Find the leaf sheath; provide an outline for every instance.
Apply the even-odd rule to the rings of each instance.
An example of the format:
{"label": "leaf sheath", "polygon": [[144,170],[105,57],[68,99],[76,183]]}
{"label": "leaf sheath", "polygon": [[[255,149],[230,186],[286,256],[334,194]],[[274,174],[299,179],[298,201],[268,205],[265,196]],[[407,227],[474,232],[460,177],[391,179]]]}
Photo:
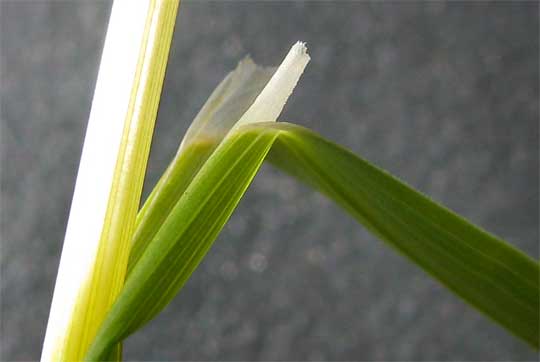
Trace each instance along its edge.
{"label": "leaf sheath", "polygon": [[232,213],[262,163],[276,136],[276,132],[263,130],[259,132],[244,133],[236,137],[232,137],[222,143],[204,165],[172,210],[160,229],[132,269],[126,281],[123,291],[110,311],[85,359],[90,360],[100,360],[109,353],[111,347],[151,319],[172,300],[202,259]]}

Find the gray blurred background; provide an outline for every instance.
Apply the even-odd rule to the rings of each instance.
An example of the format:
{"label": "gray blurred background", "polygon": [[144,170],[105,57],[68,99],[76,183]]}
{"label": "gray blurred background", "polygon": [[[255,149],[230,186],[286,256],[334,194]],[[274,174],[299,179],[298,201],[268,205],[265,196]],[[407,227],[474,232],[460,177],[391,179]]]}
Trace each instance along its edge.
{"label": "gray blurred background", "polygon": [[[145,186],[145,196],[169,162],[193,116],[219,81],[249,52],[259,64],[277,65],[295,40],[307,41],[312,60],[281,118],[309,127],[395,174],[423,192],[538,258],[539,74],[538,2],[419,3],[185,1],[181,6],[167,72]],[[325,198],[265,165],[221,235],[181,293],[160,316],[125,342],[125,359],[137,360],[537,360],[537,353],[461,301],[416,267],[371,235]],[[1,1],[1,9],[1,351],[0,360],[32,360],[39,359],[88,115],[110,9],[110,2],[40,1]]]}

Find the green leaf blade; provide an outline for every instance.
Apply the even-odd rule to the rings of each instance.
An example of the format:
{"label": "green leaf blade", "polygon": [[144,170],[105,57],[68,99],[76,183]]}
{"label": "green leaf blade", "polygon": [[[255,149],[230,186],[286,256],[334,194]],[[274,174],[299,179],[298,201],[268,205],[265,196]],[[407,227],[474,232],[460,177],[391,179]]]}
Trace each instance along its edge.
{"label": "green leaf blade", "polygon": [[539,344],[539,268],[537,262],[505,242],[473,225],[444,207],[440,206],[395,178],[344,149],[303,128],[285,123],[272,124],[268,123],[264,125],[281,131],[268,157],[273,164],[323,192],[347,210],[375,234],[405,255],[468,302],[518,336],[537,348]]}

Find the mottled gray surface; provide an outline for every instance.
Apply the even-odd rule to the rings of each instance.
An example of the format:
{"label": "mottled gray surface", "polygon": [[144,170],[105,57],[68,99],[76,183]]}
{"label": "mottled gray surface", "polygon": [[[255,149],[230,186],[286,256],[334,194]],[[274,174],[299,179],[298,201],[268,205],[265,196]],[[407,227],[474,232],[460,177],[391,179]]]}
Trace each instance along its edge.
{"label": "mottled gray surface", "polygon": [[[308,126],[396,174],[419,189],[533,255],[538,256],[538,94],[538,2],[505,3],[426,3],[226,2],[186,1],[181,7],[152,149],[145,195],[165,167],[195,113],[218,82],[248,52],[262,64],[277,64],[295,40],[307,41],[313,59],[281,119]],[[172,360],[536,360],[534,351],[476,312],[399,255],[372,236],[328,200],[265,165],[215,245],[177,299],[156,320],[125,342],[126,359]],[[1,360],[33,360],[39,357],[92,94],[110,6],[108,2],[1,2],[1,175],[2,297]]]}

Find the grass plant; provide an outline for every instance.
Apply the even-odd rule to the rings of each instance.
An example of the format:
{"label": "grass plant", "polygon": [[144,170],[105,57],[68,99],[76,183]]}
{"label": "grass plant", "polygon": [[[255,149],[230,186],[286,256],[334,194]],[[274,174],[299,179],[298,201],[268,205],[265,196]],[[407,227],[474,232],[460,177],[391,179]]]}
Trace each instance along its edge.
{"label": "grass plant", "polygon": [[[174,158],[136,216],[146,163],[178,1],[148,0],[134,29],[143,28],[134,47],[137,58],[133,61],[126,94],[119,112],[117,131],[109,149],[100,149],[92,142],[110,131],[91,116],[75,191],[42,359],[47,360],[121,360],[121,341],[142,327],[158,314],[177,294],[204,257],[235,209],[262,164],[266,161],[333,200],[367,229],[481,312],[535,348],[539,348],[539,263],[499,238],[481,229],[420,193],[396,178],[340,146],[305,128],[277,120],[309,60],[305,44],[297,42],[278,68],[259,67],[248,57],[218,85],[189,128]],[[119,41],[112,32],[127,4],[119,0],[114,6],[91,115],[106,116],[110,110],[99,98],[106,84],[108,53]],[[92,191],[92,170],[106,169],[98,207],[84,194]]]}

